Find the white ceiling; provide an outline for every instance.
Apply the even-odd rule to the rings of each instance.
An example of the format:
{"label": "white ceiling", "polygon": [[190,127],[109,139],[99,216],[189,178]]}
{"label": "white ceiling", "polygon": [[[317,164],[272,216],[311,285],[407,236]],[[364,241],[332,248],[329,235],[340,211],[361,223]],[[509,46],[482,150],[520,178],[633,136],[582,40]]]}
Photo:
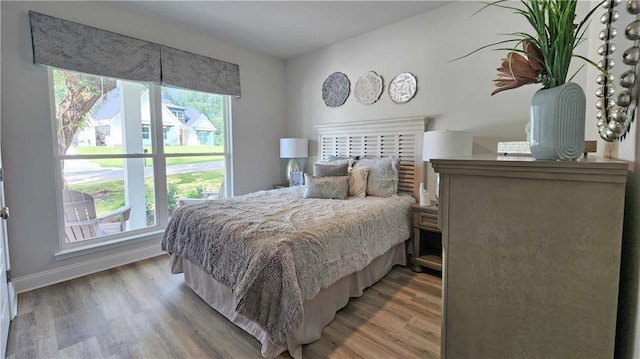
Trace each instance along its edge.
{"label": "white ceiling", "polygon": [[203,1],[124,1],[113,4],[129,11],[152,16],[185,28],[209,35],[221,41],[286,59],[350,38],[447,4],[447,1]]}

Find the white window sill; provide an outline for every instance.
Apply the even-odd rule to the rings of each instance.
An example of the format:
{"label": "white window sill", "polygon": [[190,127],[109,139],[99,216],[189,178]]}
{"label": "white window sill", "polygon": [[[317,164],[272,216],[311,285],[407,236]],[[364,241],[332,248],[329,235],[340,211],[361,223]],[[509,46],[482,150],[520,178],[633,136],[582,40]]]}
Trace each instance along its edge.
{"label": "white window sill", "polygon": [[55,260],[62,260],[107,250],[123,246],[132,244],[161,239],[164,232],[164,230],[156,230],[158,231],[148,232],[127,237],[104,241],[88,243],[87,244],[61,249],[54,254]]}

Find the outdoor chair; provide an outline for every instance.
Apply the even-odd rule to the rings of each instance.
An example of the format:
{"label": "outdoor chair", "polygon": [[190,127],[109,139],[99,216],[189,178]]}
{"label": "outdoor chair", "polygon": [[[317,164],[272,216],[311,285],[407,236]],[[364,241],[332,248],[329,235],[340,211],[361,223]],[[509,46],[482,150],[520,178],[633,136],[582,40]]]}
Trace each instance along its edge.
{"label": "outdoor chair", "polygon": [[67,242],[73,242],[126,231],[126,223],[129,219],[132,206],[124,206],[110,213],[97,217],[96,213],[94,199],[91,195],[79,191],[63,189],[63,198],[65,222],[65,238]]}

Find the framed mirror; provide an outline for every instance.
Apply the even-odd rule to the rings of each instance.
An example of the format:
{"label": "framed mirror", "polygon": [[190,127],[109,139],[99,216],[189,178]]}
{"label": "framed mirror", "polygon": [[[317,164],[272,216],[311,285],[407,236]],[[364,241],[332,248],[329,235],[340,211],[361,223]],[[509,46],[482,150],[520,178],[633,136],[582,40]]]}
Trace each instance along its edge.
{"label": "framed mirror", "polygon": [[598,53],[603,58],[597,63],[602,72],[595,78],[598,85],[596,92],[596,117],[600,137],[606,141],[623,140],[626,136],[634,119],[638,101],[640,82],[638,78],[638,71],[640,59],[640,1],[634,0],[623,2],[619,0],[605,0],[602,5],[603,11],[599,21],[605,26],[598,34],[603,43],[598,47]]}

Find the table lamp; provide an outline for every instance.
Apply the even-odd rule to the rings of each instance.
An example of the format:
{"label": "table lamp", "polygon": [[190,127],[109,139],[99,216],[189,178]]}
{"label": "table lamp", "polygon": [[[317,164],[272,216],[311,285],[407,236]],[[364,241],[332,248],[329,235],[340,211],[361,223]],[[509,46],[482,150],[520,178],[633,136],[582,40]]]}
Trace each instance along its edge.
{"label": "table lamp", "polygon": [[[423,162],[429,162],[433,159],[442,159],[469,156],[472,154],[473,137],[471,132],[442,130],[432,131],[424,132],[423,143]],[[439,173],[436,173],[434,194],[437,201],[439,193]]]}
{"label": "table lamp", "polygon": [[286,170],[287,174],[287,179],[290,181],[291,172],[297,172],[301,170],[297,158],[308,158],[308,140],[305,138],[281,138],[280,141],[280,158],[285,158],[289,159]]}

